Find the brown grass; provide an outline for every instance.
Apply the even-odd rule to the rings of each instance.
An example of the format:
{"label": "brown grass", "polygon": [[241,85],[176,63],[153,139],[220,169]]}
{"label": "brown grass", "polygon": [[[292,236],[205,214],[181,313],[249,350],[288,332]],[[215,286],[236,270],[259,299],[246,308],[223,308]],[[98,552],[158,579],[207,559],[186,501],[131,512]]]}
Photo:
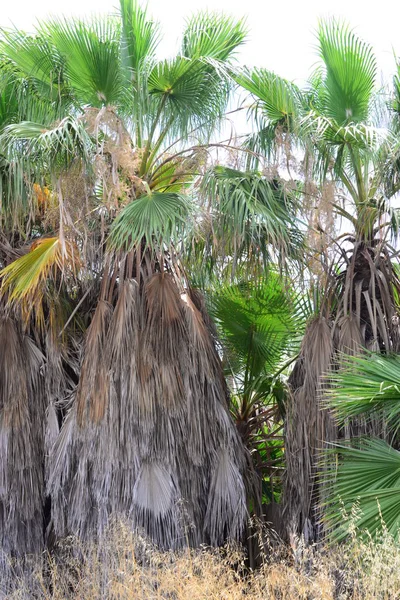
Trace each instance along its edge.
{"label": "brown grass", "polygon": [[84,545],[73,539],[65,540],[58,549],[56,558],[47,557],[46,566],[37,562],[24,567],[25,575],[19,576],[16,569],[9,583],[10,591],[2,596],[0,587],[0,598],[15,600],[37,599],[44,600],[95,600],[100,599],[121,600],[237,600],[245,598],[255,600],[365,600],[370,599],[395,600],[400,598],[400,547],[391,537],[384,533],[379,540],[360,541],[355,536],[345,545],[335,548],[306,548],[299,542],[293,542],[290,549],[276,542],[266,550],[262,567],[253,573],[247,570],[242,550],[236,546],[227,546],[221,549],[204,548],[177,552],[158,552],[146,539],[130,532],[123,524],[111,528],[102,544]]}

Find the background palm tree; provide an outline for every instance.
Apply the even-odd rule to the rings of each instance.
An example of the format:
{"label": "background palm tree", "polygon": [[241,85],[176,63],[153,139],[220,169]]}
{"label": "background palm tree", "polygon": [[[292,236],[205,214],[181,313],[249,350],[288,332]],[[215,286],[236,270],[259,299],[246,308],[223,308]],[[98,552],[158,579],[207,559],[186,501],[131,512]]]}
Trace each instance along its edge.
{"label": "background palm tree", "polygon": [[[280,498],[283,461],[283,424],[286,387],[283,375],[296,355],[301,337],[302,321],[295,312],[296,299],[288,281],[284,282],[278,272],[269,270],[267,278],[217,286],[208,294],[209,312],[215,324],[218,338],[222,344],[224,370],[231,393],[231,412],[244,443],[250,450],[258,477],[254,480],[259,490],[254,496],[259,503],[277,502]],[[254,508],[256,514],[262,518],[262,510]]]}
{"label": "background palm tree", "polygon": [[[234,74],[236,81],[251,94],[258,131],[248,139],[246,147],[269,158],[269,178],[284,178],[287,186],[302,186],[304,217],[309,221],[308,284],[318,297],[315,316],[310,322],[304,338],[300,355],[290,378],[292,398],[287,407],[286,434],[287,479],[285,498],[285,511],[290,530],[303,534],[308,541],[319,535],[316,510],[318,499],[317,457],[325,442],[337,438],[336,426],[329,413],[320,404],[321,389],[326,383],[322,376],[336,366],[339,353],[357,354],[362,347],[386,353],[398,350],[398,324],[396,296],[400,287],[392,263],[393,249],[390,243],[391,235],[397,233],[397,212],[390,207],[390,199],[398,191],[396,158],[398,151],[396,102],[382,101],[376,86],[377,65],[371,47],[340,22],[330,21],[320,24],[318,31],[320,62],[304,91],[288,81],[264,69],[242,70]],[[366,430],[362,424],[353,421],[350,430],[361,432]],[[252,153],[251,164],[259,162]]]}

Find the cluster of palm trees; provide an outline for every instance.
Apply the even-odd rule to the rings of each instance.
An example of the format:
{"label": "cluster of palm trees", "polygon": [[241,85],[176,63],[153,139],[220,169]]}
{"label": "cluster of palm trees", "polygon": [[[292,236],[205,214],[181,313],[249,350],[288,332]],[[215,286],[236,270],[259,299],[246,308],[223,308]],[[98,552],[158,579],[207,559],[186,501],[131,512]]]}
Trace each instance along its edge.
{"label": "cluster of palm trees", "polygon": [[[248,35],[244,24],[227,16],[202,12],[187,21],[178,55],[162,60],[158,57],[159,27],[135,0],[121,0],[118,16],[88,21],[59,19],[43,22],[31,36],[16,29],[2,31],[0,45],[0,544],[10,554],[40,551],[50,539],[72,533],[84,538],[100,535],[112,517],[122,514],[164,548],[244,538],[249,511],[263,518],[266,503],[282,501],[285,527],[314,540],[327,527],[339,531],[341,501],[348,509],[359,497],[366,527],[373,526],[379,496],[382,513],[394,531],[399,515],[397,495],[398,359],[384,356],[398,352],[400,284],[396,259],[397,213],[391,202],[400,188],[400,78],[389,90],[377,88],[377,65],[371,48],[341,23],[330,21],[318,27],[320,63],[303,89],[265,69],[239,67],[235,54]],[[247,94],[249,135],[223,140],[238,88]],[[339,468],[320,451],[339,438]],[[321,526],[321,505],[328,524]]]}

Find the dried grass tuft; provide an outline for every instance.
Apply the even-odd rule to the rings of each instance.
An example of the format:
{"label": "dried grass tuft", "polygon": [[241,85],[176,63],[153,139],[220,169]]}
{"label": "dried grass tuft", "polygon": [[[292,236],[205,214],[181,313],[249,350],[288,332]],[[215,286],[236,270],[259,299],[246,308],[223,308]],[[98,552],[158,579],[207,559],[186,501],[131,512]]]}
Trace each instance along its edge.
{"label": "dried grass tuft", "polygon": [[85,543],[73,538],[65,539],[54,556],[14,562],[14,578],[0,588],[0,598],[11,600],[67,600],[71,599],[92,600],[100,598],[108,600],[235,600],[246,598],[257,600],[363,600],[368,599],[395,600],[400,598],[400,547],[397,541],[384,533],[379,539],[360,542],[354,534],[346,544],[339,547],[306,546],[297,539],[290,549],[276,541],[269,544],[260,569],[250,572],[246,567],[244,554],[239,546],[230,544],[218,549],[203,549],[159,552],[145,537],[131,531],[123,523],[114,523],[109,529],[102,544]]}

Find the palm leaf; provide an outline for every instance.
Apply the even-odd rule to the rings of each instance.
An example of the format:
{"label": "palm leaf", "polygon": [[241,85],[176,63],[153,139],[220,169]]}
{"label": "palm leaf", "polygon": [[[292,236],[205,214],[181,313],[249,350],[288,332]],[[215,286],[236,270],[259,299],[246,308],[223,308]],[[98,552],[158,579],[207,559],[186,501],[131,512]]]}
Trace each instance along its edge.
{"label": "palm leaf", "polygon": [[106,104],[118,104],[121,99],[122,89],[119,48],[119,37],[118,30],[114,21],[110,20],[94,21],[90,24],[77,20],[56,20],[43,24],[42,30],[49,38],[63,59],[65,74],[80,102],[100,107]]}
{"label": "palm leaf", "polygon": [[256,68],[252,70],[246,69],[234,74],[234,79],[239,85],[252,94],[256,101],[256,108],[262,113],[269,123],[274,125],[281,124],[288,129],[292,127],[299,113],[301,96],[300,91],[294,84],[270,71],[263,69]]}
{"label": "palm leaf", "polygon": [[[10,305],[21,305],[23,317],[27,320],[34,310],[39,324],[43,324],[43,300],[47,293],[47,285],[50,280],[60,285],[61,277],[75,276],[81,266],[78,249],[73,243],[63,240],[59,237],[52,237],[37,240],[33,243],[30,251],[8,265],[0,271],[0,277],[2,278],[0,291],[2,296]],[[54,296],[54,289],[51,295]]]}
{"label": "palm leaf", "polygon": [[[400,453],[382,440],[371,439],[360,441],[359,447],[342,446],[338,445],[331,451],[337,462],[337,468],[333,465],[331,470],[324,475],[329,487],[329,495],[324,505],[326,513],[325,519],[331,529],[334,539],[343,539],[348,533],[350,527],[356,525],[361,534],[367,532],[372,535],[385,527],[390,534],[397,535],[400,524]],[[356,523],[352,522],[352,512],[356,506]]]}
{"label": "palm leaf", "polygon": [[269,373],[274,370],[285,352],[289,350],[289,346],[295,327],[290,299],[279,276],[270,270],[267,278],[258,282],[246,283],[220,287],[215,290],[210,299],[209,311],[216,323],[219,335],[228,353],[228,362],[231,369],[234,365],[235,372],[243,374],[247,368],[252,379],[259,378],[266,368]]}
{"label": "palm leaf", "polygon": [[332,145],[336,145],[341,146],[348,145],[362,149],[373,150],[377,148],[385,139],[385,134],[382,130],[364,123],[352,123],[339,126],[335,120],[324,115],[322,115],[314,111],[310,111],[302,120],[299,126],[303,130],[303,134],[314,134],[316,143],[320,138]]}
{"label": "palm leaf", "polygon": [[372,92],[374,88],[377,69],[376,60],[371,47],[360,39],[344,25],[332,20],[320,25],[318,33],[320,48],[320,55],[324,62],[325,78],[324,82],[326,114],[335,120],[338,125],[363,122],[367,119]]}
{"label": "palm leaf", "polygon": [[244,43],[247,33],[243,20],[237,21],[222,14],[203,11],[188,19],[183,36],[182,52],[183,56],[190,58],[198,58],[205,57],[214,59],[220,61],[225,61],[232,57],[237,48]]}
{"label": "palm leaf", "polygon": [[293,197],[287,196],[278,181],[269,181],[257,172],[246,172],[219,166],[206,173],[202,182],[203,195],[211,205],[211,215],[214,233],[217,237],[217,243],[223,246],[226,255],[231,255],[236,262],[253,253],[256,259],[269,260],[272,248],[281,253],[281,257],[295,257],[302,244],[301,237],[294,214],[295,201]]}
{"label": "palm leaf", "polygon": [[178,240],[186,228],[190,212],[190,204],[187,197],[175,193],[155,192],[142,196],[128,205],[119,213],[112,226],[109,241],[110,248],[130,250],[139,246],[144,239],[148,246],[157,249],[161,248],[163,243],[168,244],[173,240]]}
{"label": "palm leaf", "polygon": [[2,39],[0,43],[0,52],[4,59],[10,62],[14,69],[16,75],[30,82],[40,95],[58,103],[62,98],[71,100],[64,76],[64,62],[62,57],[43,31],[33,37],[21,31],[16,30],[2,30]]}
{"label": "palm leaf", "polygon": [[377,354],[372,354],[366,357],[345,357],[344,362],[344,368],[332,374],[331,378],[334,385],[328,394],[327,403],[334,411],[341,424],[348,418],[364,415],[370,416],[377,413],[384,414],[385,426],[397,432],[400,426],[400,357],[396,355],[388,356]]}
{"label": "palm leaf", "polygon": [[28,122],[24,121],[6,126],[0,139],[9,160],[14,161],[18,158],[19,162],[25,161],[26,176],[32,169],[38,169],[58,166],[65,169],[77,156],[88,161],[92,146],[92,142],[85,128],[83,121],[69,116],[59,122],[48,127],[40,123]]}
{"label": "palm leaf", "polygon": [[122,24],[122,32],[121,43],[122,59],[125,64],[131,71],[131,77],[136,79],[138,71],[142,68],[144,62],[154,60],[155,52],[159,39],[158,24],[149,18],[147,12],[146,8],[141,8],[136,0],[120,0],[120,12]]}
{"label": "palm leaf", "polygon": [[175,128],[183,135],[204,123],[209,124],[207,129],[211,129],[216,119],[221,118],[228,98],[228,88],[221,73],[211,66],[208,61],[202,59],[179,56],[171,60],[164,60],[155,65],[149,76],[148,83],[149,93],[159,99],[164,123],[172,120],[175,124]]}

